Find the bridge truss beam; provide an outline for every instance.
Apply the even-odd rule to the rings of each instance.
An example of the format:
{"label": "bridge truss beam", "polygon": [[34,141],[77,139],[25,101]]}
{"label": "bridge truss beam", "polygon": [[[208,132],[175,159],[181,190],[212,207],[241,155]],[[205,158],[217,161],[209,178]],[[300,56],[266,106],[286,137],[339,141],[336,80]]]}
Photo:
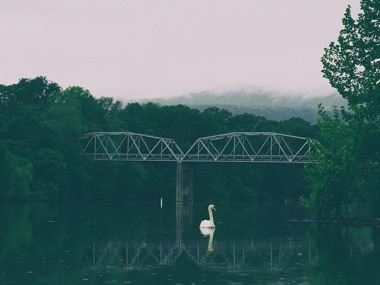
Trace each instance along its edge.
{"label": "bridge truss beam", "polygon": [[312,145],[316,142],[306,138],[270,132],[234,132],[225,134],[199,138],[182,157],[182,161],[193,162],[240,162],[271,163],[308,163],[312,162],[309,156],[313,149]]}
{"label": "bridge truss beam", "polygon": [[183,155],[182,151],[173,139],[159,137],[129,132],[95,132],[82,135],[82,140],[85,142],[84,147],[84,152],[92,156],[94,160],[109,160],[132,161],[179,161]]}

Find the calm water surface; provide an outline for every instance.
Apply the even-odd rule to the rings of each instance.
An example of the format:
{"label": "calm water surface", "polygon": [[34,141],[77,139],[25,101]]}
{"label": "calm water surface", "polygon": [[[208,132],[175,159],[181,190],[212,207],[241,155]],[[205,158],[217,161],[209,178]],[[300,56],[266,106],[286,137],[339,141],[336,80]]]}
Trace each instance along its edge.
{"label": "calm water surface", "polygon": [[251,204],[216,205],[216,230],[202,233],[198,228],[200,221],[208,217],[206,204],[164,204],[161,209],[159,201],[153,204],[135,203],[118,205],[86,204],[68,205],[46,204],[2,204],[0,220],[0,284],[380,284],[380,229],[373,227],[346,227],[335,225],[295,222],[290,220],[305,218],[306,212],[297,205],[258,206]]}

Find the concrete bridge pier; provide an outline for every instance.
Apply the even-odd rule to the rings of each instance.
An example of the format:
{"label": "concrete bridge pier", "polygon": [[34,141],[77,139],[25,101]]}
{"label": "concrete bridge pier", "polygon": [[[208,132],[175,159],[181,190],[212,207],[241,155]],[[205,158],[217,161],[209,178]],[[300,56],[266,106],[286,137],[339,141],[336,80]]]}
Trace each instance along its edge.
{"label": "concrete bridge pier", "polygon": [[193,203],[180,202],[176,202],[176,244],[179,249],[182,249],[183,247],[184,242],[183,237],[183,232],[184,228],[192,228],[193,220]]}
{"label": "concrete bridge pier", "polygon": [[176,184],[176,202],[188,202],[192,203],[193,201],[193,168],[191,163],[189,164],[185,164],[181,162],[177,162]]}

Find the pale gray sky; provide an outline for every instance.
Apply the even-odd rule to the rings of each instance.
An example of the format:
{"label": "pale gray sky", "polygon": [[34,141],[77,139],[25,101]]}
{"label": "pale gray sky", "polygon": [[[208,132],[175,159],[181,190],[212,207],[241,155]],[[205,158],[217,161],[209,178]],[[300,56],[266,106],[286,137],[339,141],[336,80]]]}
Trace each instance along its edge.
{"label": "pale gray sky", "polygon": [[322,78],[320,59],[329,42],[335,41],[342,26],[341,21],[347,5],[351,5],[355,14],[359,13],[360,0],[164,0],[0,0],[0,84],[12,84],[25,77],[45,76],[65,88],[69,86],[80,86],[86,88],[96,97],[105,96],[128,100],[133,99],[176,96],[204,90],[224,90],[247,86],[256,86],[262,89],[318,95],[328,94],[333,91],[327,80]]}

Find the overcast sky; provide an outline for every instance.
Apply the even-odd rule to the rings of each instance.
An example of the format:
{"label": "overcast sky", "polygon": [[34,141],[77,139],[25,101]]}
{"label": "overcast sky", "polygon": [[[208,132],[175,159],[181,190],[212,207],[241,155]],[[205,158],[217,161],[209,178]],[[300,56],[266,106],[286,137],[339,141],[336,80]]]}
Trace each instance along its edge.
{"label": "overcast sky", "polygon": [[86,88],[96,97],[105,96],[129,100],[133,99],[176,96],[204,90],[226,90],[249,86],[255,86],[268,91],[291,92],[312,95],[326,95],[333,91],[327,80],[322,77],[320,59],[329,42],[335,41],[342,26],[341,21],[347,5],[351,5],[356,16],[359,10],[359,0],[168,0],[0,0],[0,84],[10,85],[22,78],[32,78],[42,75],[64,87],[79,86]]}

